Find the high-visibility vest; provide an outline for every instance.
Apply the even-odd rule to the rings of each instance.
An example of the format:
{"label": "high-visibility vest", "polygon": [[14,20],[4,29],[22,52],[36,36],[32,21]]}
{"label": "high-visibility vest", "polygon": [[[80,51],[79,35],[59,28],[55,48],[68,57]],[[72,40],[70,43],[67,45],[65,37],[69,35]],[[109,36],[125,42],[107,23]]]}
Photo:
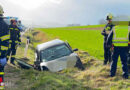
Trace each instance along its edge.
{"label": "high-visibility vest", "polygon": [[113,32],[113,38],[112,42],[114,45],[115,46],[128,46],[129,38],[129,26],[115,26]]}

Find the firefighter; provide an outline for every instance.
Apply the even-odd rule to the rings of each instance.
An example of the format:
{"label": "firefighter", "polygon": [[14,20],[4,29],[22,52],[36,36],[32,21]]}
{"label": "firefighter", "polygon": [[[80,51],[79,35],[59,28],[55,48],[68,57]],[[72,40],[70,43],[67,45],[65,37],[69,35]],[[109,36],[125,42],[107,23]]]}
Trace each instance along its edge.
{"label": "firefighter", "polygon": [[114,25],[112,23],[112,18],[113,18],[112,14],[108,14],[106,19],[108,23],[107,24],[101,34],[104,36],[104,45],[103,43],[104,49],[104,63],[102,64],[106,65],[109,60],[109,64],[111,61],[111,54],[110,47],[109,49],[106,45],[107,38]]}
{"label": "firefighter", "polygon": [[128,24],[127,26],[123,25],[116,25],[113,30],[113,32],[112,30],[108,37],[107,44],[108,47],[114,46],[114,50],[112,56],[112,62],[111,66],[110,75],[112,77],[114,77],[116,73],[117,65],[118,58],[120,55],[121,59],[123,72],[123,78],[128,79],[128,73],[127,60],[128,48],[128,44],[130,37],[128,28]]}
{"label": "firefighter", "polygon": [[20,43],[21,42],[20,31],[20,30],[17,25],[17,21],[14,19],[11,20],[11,25],[9,25],[10,39],[10,41],[9,41],[11,45],[10,54],[11,54],[11,58],[10,63],[14,65],[16,64],[14,62],[16,53],[17,47]]}
{"label": "firefighter", "polygon": [[7,23],[5,21],[3,16],[4,12],[2,6],[0,6],[0,89],[3,89],[4,87],[4,68],[7,62],[7,56],[9,52],[9,41],[10,37],[9,32],[9,28],[7,27],[9,27]]}

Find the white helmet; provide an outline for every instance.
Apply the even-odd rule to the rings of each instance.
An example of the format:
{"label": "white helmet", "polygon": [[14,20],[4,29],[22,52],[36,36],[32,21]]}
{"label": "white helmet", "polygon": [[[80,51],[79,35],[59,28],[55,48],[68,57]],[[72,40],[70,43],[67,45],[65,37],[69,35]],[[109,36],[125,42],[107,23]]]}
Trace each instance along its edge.
{"label": "white helmet", "polygon": [[3,12],[3,8],[0,4],[0,15],[3,15],[4,11]]}

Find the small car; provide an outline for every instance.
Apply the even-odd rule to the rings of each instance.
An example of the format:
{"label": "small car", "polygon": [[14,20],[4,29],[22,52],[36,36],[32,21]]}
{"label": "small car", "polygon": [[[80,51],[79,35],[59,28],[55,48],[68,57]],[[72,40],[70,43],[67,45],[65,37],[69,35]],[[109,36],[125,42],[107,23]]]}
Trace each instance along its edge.
{"label": "small car", "polygon": [[35,57],[34,68],[42,71],[47,70],[53,72],[57,72],[67,68],[70,68],[76,66],[74,67],[78,67],[78,68],[83,70],[84,68],[81,61],[79,57],[74,51],[78,51],[78,49],[76,49],[72,50],[72,49],[68,43],[58,39],[56,39],[51,41],[38,45],[35,52]]}

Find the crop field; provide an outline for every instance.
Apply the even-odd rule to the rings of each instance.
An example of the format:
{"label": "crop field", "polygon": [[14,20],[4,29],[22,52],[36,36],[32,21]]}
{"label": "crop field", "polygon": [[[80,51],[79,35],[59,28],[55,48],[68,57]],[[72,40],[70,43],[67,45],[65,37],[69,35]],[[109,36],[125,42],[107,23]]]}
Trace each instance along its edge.
{"label": "crop field", "polygon": [[[44,32],[48,35],[54,38],[54,37],[59,38],[62,40],[67,41],[69,42],[72,47],[73,48],[77,48],[84,51],[87,51],[90,55],[95,57],[99,59],[103,59],[103,36],[101,35],[101,31],[99,27],[103,27],[105,25],[97,25],[93,26],[81,26],[81,29],[84,27],[86,30],[83,29],[83,30],[80,30],[80,27],[71,27],[61,28],[57,28],[41,29],[40,28],[38,29]],[[94,30],[88,30],[91,28],[96,29]]]}

